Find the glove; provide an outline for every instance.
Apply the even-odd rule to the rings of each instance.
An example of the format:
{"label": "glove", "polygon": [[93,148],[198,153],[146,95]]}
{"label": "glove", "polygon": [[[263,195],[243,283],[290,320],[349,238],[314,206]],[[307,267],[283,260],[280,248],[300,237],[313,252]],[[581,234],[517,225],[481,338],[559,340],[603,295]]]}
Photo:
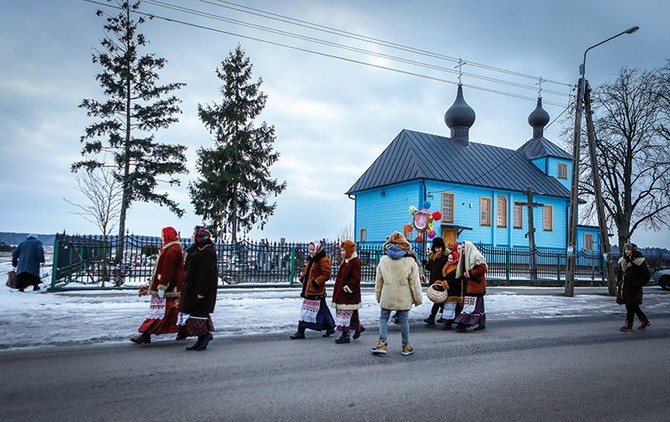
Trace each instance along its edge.
{"label": "glove", "polygon": [[347,293],[352,293],[351,287],[350,289],[349,287],[345,285],[343,288],[343,290]]}
{"label": "glove", "polygon": [[315,289],[315,290],[320,288],[319,284],[317,283],[315,279],[313,280],[311,280],[310,285],[313,288],[311,289]]}
{"label": "glove", "polygon": [[157,292],[159,298],[161,298],[161,299],[165,297],[165,289],[163,289],[159,288]]}

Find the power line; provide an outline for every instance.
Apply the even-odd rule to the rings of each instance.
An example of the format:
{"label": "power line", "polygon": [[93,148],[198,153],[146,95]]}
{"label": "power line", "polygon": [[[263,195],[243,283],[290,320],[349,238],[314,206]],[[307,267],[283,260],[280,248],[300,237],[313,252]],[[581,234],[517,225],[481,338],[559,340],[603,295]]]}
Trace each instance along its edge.
{"label": "power line", "polygon": [[[155,14],[134,10],[132,13],[169,22],[229,35],[268,44],[349,62],[366,66],[445,83],[457,85],[457,82],[405,70],[369,63],[363,61],[291,45],[256,37],[241,34]],[[285,32],[214,15],[153,0],[145,0],[145,2],[158,6],[180,11],[190,14],[220,20],[270,32],[281,33]],[[469,84],[463,84],[464,87],[535,102],[536,98],[502,91],[495,89]],[[365,53],[370,55],[389,58],[394,56],[387,56],[382,54],[319,40],[323,44]],[[401,61],[429,68],[456,73],[459,72],[437,66],[415,62],[407,59],[397,58]],[[83,1],[115,9],[120,9],[120,7],[93,0],[83,0]],[[498,83],[534,90],[536,88],[501,80]],[[469,76],[489,81],[497,81],[497,79],[479,75],[469,74]],[[564,107],[565,104],[544,99],[544,104]],[[290,33],[286,33],[296,38],[308,40],[317,40],[310,37]],[[568,94],[552,91],[545,91],[559,95],[570,96]]]}

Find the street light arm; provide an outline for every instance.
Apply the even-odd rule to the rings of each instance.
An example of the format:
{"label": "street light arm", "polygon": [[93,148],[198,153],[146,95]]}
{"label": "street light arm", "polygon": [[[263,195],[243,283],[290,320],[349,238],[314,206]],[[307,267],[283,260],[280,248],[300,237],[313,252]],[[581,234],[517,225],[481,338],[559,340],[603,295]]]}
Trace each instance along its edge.
{"label": "street light arm", "polygon": [[639,29],[639,26],[634,26],[619,33],[588,48],[584,52],[582,65],[580,69],[580,74],[583,78],[585,75],[585,66],[586,56],[588,51],[609,41],[622,35],[627,34],[631,34],[635,32]]}

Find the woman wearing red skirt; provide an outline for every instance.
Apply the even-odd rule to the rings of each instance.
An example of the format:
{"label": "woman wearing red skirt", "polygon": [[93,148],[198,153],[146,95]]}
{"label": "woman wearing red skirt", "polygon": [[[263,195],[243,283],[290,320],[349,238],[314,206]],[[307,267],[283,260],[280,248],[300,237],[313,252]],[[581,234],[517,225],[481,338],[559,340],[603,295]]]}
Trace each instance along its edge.
{"label": "woman wearing red skirt", "polygon": [[184,255],[178,234],[173,227],[165,227],[162,231],[163,245],[159,252],[151,279],[151,283],[146,290],[142,289],[139,294],[149,294],[151,297],[149,314],[138,330],[141,334],[131,338],[133,342],[139,344],[151,342],[151,334],[166,334],[178,332],[177,320],[178,314],[178,303],[184,277]]}

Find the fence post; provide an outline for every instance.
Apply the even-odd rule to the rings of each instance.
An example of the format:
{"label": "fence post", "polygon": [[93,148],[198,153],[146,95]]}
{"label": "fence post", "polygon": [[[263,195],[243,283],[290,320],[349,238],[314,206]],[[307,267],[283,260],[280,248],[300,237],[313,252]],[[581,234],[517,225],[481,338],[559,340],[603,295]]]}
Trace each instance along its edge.
{"label": "fence post", "polygon": [[290,257],[289,278],[289,284],[292,288],[294,284],[295,272],[295,246],[291,246]]}
{"label": "fence post", "polygon": [[510,250],[506,250],[505,255],[505,268],[506,280],[510,282],[511,270],[511,252]]}
{"label": "fence post", "polygon": [[51,287],[51,289],[54,289],[56,284],[57,276],[58,263],[59,249],[59,241],[58,236],[55,237],[54,246],[54,253],[52,261]]}
{"label": "fence post", "polygon": [[561,255],[560,253],[556,255],[557,259],[557,267],[556,265],[557,273],[557,282],[559,282],[560,284],[561,278],[561,262],[560,264],[561,259]]}

